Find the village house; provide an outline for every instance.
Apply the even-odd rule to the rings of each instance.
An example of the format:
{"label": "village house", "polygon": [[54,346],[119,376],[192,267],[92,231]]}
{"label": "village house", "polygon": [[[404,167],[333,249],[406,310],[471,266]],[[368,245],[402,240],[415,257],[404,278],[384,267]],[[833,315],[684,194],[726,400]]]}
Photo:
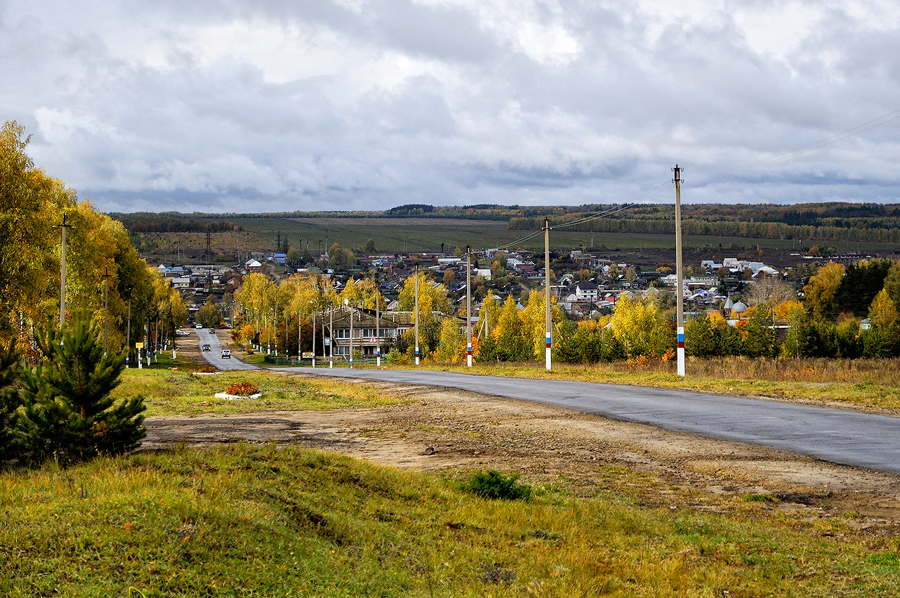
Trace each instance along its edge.
{"label": "village house", "polygon": [[354,353],[358,352],[362,356],[375,356],[377,348],[381,346],[384,355],[384,345],[392,342],[406,331],[414,327],[414,312],[382,312],[376,321],[376,310],[352,309],[352,337],[351,333],[351,309],[341,307],[331,318],[324,321],[326,330],[330,321],[333,328],[331,334],[334,356],[349,360],[352,343]]}

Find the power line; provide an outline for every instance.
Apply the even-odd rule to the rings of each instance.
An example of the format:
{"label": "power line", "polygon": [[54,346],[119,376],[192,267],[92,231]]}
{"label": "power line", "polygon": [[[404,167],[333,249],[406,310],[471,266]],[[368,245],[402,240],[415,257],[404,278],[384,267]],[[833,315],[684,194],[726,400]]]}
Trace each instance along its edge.
{"label": "power line", "polygon": [[784,153],[714,172],[707,176],[712,176],[723,173],[739,171],[757,166],[769,164],[788,159],[838,142],[900,119],[900,108],[877,118],[855,126],[818,141]]}

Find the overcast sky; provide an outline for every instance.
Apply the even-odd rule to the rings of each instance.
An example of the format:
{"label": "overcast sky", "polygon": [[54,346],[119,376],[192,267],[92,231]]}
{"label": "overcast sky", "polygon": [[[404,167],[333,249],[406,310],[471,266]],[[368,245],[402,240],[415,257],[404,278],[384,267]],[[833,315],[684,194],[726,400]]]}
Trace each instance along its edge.
{"label": "overcast sky", "polygon": [[29,152],[39,166],[105,211],[262,211],[384,209],[405,203],[558,205],[673,201],[670,169],[678,162],[684,169],[684,202],[900,201],[900,117],[900,111],[874,123],[883,125],[800,155],[743,167],[820,141],[900,109],[900,4],[895,0],[757,1],[631,0],[626,2],[498,0],[132,0],[106,1],[0,0],[0,120],[17,120],[32,137]]}

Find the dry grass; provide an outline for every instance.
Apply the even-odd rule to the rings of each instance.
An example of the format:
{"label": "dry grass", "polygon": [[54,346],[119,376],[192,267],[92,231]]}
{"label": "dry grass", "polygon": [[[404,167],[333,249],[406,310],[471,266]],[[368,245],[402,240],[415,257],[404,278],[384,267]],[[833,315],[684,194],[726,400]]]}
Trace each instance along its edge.
{"label": "dry grass", "polygon": [[565,379],[591,382],[674,388],[720,393],[770,397],[782,400],[823,403],[852,408],[900,412],[900,359],[875,360],[801,359],[796,360],[754,359],[743,357],[708,359],[687,359],[685,379],[676,376],[676,362],[644,358],[634,360],[583,365],[553,364],[553,372],[547,372],[542,363],[503,363],[477,364],[472,368],[431,365],[426,367],[449,371],[464,371],[475,374],[547,379]]}

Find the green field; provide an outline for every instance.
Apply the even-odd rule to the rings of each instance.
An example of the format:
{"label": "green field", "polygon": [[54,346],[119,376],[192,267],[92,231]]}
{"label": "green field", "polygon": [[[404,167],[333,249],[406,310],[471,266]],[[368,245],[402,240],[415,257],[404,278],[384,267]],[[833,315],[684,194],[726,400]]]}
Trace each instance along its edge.
{"label": "green field", "polygon": [[[302,240],[304,250],[308,241],[310,251],[314,254],[318,251],[319,243],[324,247],[326,236],[330,245],[336,242],[345,248],[359,248],[369,239],[374,240],[377,251],[386,253],[439,251],[442,243],[449,252],[456,247],[464,248],[467,244],[476,249],[503,247],[512,243],[510,249],[543,250],[543,235],[539,234],[524,242],[514,243],[529,235],[530,231],[510,230],[504,221],[425,218],[327,218],[294,219],[280,218],[233,218],[233,222],[258,235],[261,241],[274,248],[274,239],[279,231],[294,247]],[[722,251],[734,251],[755,249],[784,251],[801,246],[794,240],[736,238],[717,236],[696,236],[686,235],[683,240],[686,250],[708,248],[715,252],[722,246]],[[670,250],[674,253],[675,238],[671,235],[594,233],[593,238],[594,247],[610,250]],[[550,240],[551,248],[561,250],[591,246],[591,232],[551,231]],[[830,242],[829,245],[840,251],[891,251],[894,246],[881,243]],[[733,243],[737,249],[730,249]]]}

